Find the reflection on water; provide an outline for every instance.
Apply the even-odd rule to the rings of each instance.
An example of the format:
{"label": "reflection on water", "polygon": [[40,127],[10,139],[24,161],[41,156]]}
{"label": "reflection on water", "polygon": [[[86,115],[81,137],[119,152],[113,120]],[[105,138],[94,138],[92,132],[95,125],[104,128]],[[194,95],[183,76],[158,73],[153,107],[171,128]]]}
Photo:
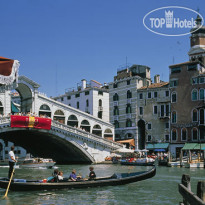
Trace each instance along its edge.
{"label": "reflection on water", "polygon": [[[205,180],[204,169],[170,168],[172,167],[157,167],[157,173],[155,177],[147,180],[125,185],[119,186],[98,187],[96,188],[64,190],[49,191],[19,192],[10,191],[8,195],[8,199],[0,201],[0,205],[46,205],[57,204],[59,205],[76,204],[91,205],[89,204],[100,205],[121,205],[134,204],[145,205],[149,204],[156,205],[160,204],[167,205],[179,204],[182,199],[178,192],[178,183],[180,183],[182,174],[189,174],[191,177],[192,191],[196,193],[196,188],[198,180]],[[132,172],[146,170],[150,169],[151,167],[128,166],[114,165],[105,165],[101,164],[99,165],[94,165],[95,172],[99,176],[109,176],[116,172]],[[54,169],[22,169],[18,168],[15,172],[15,178],[32,179],[41,179],[46,178],[51,175]],[[58,169],[63,171],[65,177],[68,177],[72,169],[76,169],[77,173],[81,173],[84,178],[89,174],[89,165],[59,165]],[[0,167],[0,177],[4,177],[7,176],[8,168]],[[0,189],[0,195],[3,196],[6,190]]]}

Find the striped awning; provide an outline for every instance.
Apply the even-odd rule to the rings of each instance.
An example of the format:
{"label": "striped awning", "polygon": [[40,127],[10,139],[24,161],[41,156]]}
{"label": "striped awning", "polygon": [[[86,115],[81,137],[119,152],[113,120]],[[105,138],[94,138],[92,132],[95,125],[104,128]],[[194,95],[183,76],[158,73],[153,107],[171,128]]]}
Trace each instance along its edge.
{"label": "striped awning", "polygon": [[159,149],[167,149],[169,145],[169,143],[156,143],[154,144],[148,143],[146,147],[146,149],[150,150]]}
{"label": "striped awning", "polygon": [[186,143],[182,149],[183,150],[204,150],[205,148],[205,143]]}

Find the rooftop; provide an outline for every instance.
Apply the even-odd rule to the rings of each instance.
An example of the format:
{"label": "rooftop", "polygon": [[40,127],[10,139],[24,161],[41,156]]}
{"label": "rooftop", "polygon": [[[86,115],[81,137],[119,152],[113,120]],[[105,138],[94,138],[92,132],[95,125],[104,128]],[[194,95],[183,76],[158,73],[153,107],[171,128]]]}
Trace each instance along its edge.
{"label": "rooftop", "polygon": [[139,90],[146,89],[158,88],[163,87],[169,84],[169,82],[162,82],[158,83],[154,83],[148,86],[141,87]]}

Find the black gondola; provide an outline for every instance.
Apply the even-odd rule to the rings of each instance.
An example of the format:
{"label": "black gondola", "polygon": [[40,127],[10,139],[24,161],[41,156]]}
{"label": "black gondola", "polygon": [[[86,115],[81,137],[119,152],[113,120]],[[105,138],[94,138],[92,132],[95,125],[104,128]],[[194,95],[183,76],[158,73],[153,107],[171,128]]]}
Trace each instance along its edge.
{"label": "black gondola", "polygon": [[[125,173],[115,174],[110,177],[98,178],[94,180],[86,180],[78,181],[72,182],[74,181],[60,182],[51,182],[43,183],[39,181],[29,180],[12,180],[11,184],[10,185],[10,190],[17,191],[24,191],[45,190],[51,190],[64,189],[85,188],[92,187],[113,186],[122,185],[139,181],[144,180],[145,180],[154,176],[155,176],[156,172],[156,168],[154,166],[151,170],[132,173]],[[8,179],[4,178],[0,178],[0,188],[2,188],[6,189],[8,185]]]}

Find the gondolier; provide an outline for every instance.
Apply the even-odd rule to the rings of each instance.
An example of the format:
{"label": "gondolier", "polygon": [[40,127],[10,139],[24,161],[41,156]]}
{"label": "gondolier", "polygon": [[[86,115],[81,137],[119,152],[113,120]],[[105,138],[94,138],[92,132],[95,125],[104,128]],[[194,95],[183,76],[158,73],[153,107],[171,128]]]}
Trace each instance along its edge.
{"label": "gondolier", "polygon": [[11,151],[9,153],[9,167],[8,178],[10,179],[12,173],[15,163],[16,161],[17,163],[16,158],[14,152],[14,148],[16,147],[12,146],[11,147]]}

